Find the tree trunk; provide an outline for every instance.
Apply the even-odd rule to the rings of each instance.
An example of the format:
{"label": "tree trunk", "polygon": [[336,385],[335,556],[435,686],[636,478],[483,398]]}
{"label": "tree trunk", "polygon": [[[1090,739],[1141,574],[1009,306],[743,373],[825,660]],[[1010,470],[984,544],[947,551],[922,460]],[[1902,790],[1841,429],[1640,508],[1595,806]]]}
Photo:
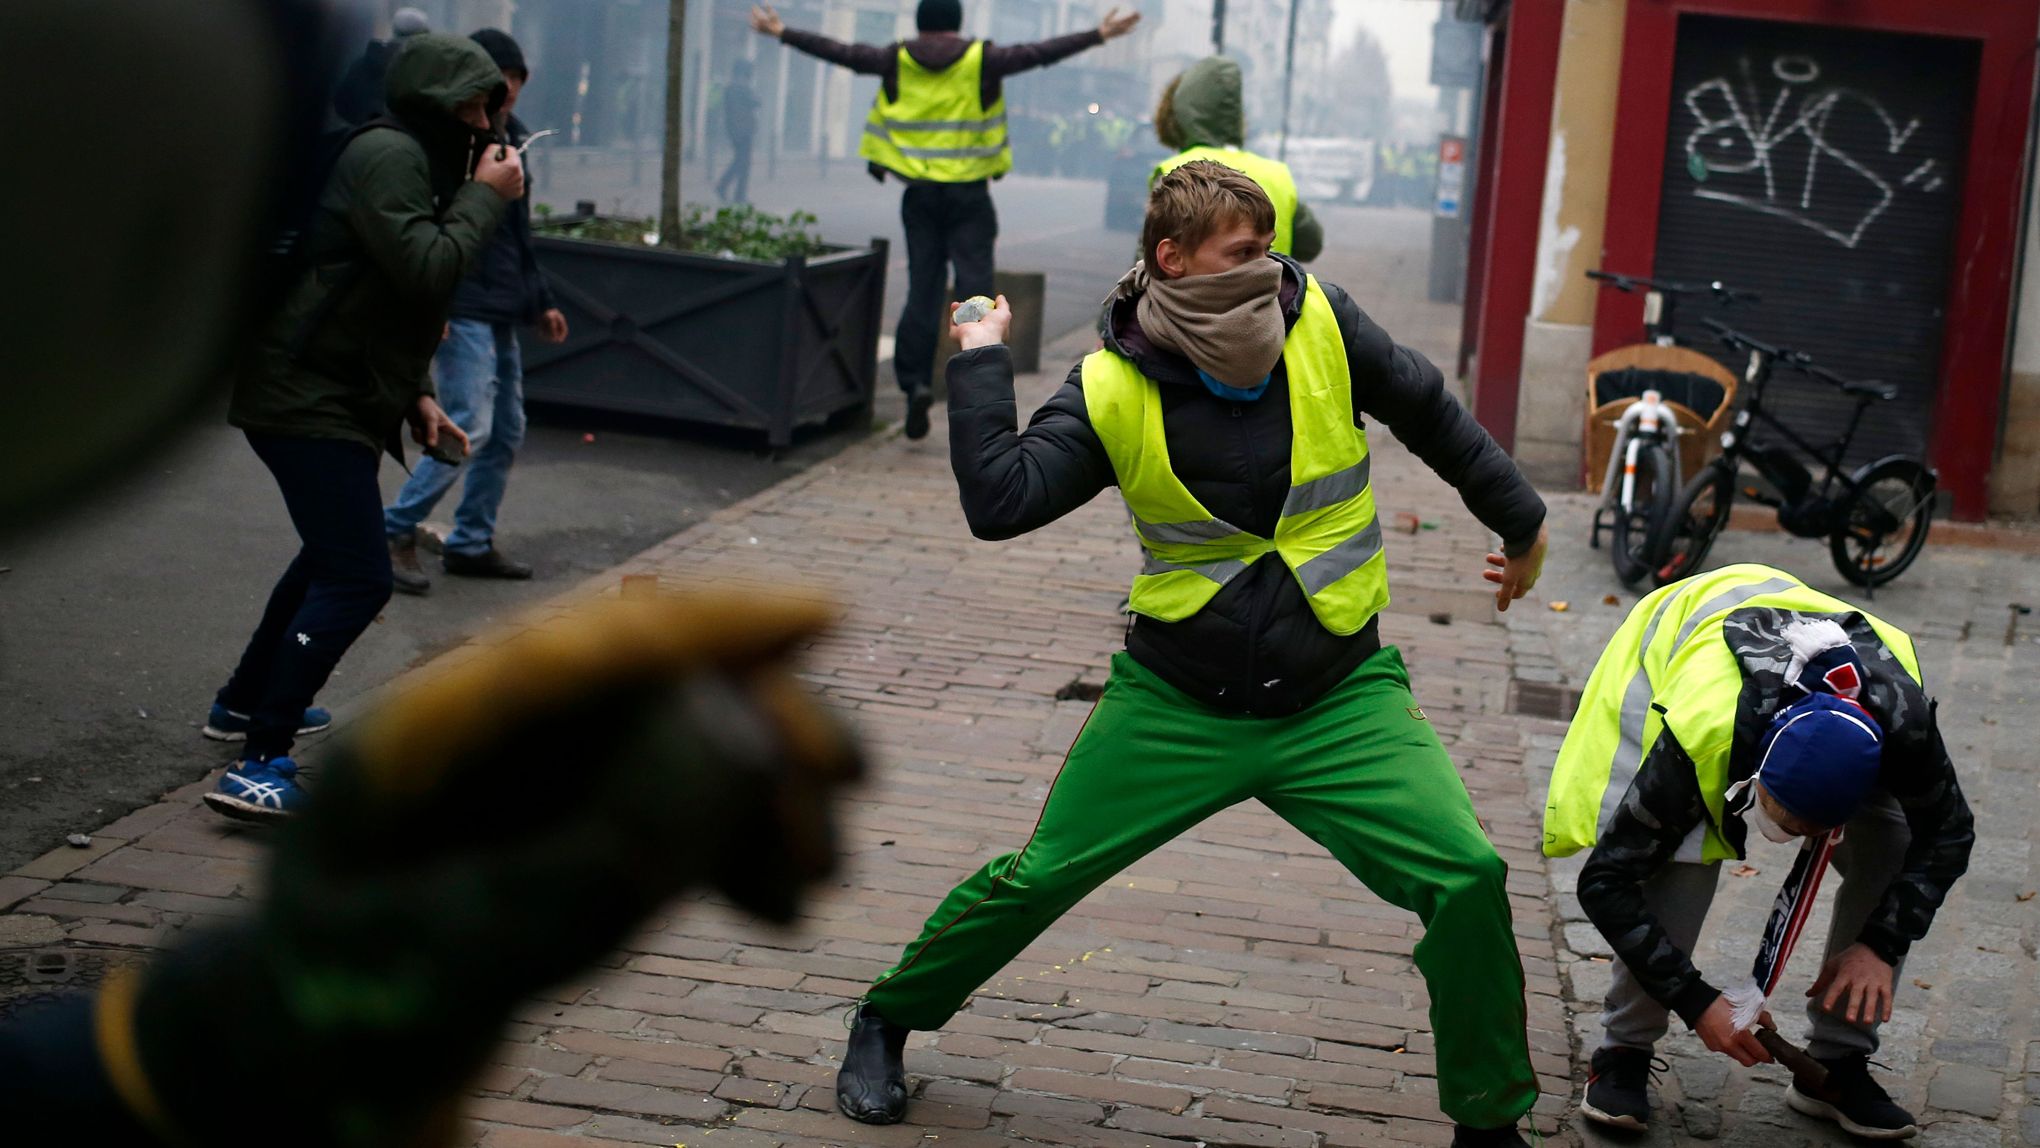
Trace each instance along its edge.
{"label": "tree trunk", "polygon": [[666,114],[659,228],[661,246],[678,247],[682,238],[681,189],[681,161],[684,120],[683,112],[686,0],[669,0],[669,38],[666,67]]}

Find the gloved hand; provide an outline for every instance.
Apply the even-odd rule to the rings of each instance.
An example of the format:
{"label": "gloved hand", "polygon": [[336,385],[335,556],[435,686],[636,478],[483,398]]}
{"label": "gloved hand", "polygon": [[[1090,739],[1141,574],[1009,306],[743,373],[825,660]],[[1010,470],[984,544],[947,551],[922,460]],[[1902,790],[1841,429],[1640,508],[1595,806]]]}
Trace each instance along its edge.
{"label": "gloved hand", "polygon": [[315,778],[307,812],[283,829],[255,917],[166,954],[131,987],[110,987],[100,1020],[130,1018],[142,1083],[126,1082],[122,1095],[189,1143],[271,1145],[282,1127],[296,1145],[442,1145],[455,1127],[459,1095],[517,1003],[598,959],[663,902],[698,881],[771,921],[791,918],[805,886],[833,868],[832,792],[859,775],[859,757],[845,730],[785,671],[786,655],[828,623],[827,607],[750,595],[602,602],[567,621],[517,637],[408,691],[366,719]]}

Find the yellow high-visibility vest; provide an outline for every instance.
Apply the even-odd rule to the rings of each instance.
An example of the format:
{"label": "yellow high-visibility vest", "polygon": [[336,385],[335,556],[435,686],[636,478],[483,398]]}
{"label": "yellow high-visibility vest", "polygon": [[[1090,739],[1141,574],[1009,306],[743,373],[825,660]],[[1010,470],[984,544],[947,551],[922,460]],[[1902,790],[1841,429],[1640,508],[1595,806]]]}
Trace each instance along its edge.
{"label": "yellow high-visibility vest", "polygon": [[1384,549],[1369,482],[1369,455],[1365,433],[1355,422],[1347,357],[1335,314],[1316,278],[1308,276],[1301,314],[1288,335],[1283,352],[1292,422],[1291,487],[1272,540],[1217,519],[1197,500],[1171,468],[1158,385],[1123,356],[1105,349],[1084,360],[1082,382],[1089,421],[1108,453],[1146,560],[1131,589],[1130,606],[1135,613],[1172,623],[1194,615],[1252,563],[1273,552],[1289,567],[1320,623],[1339,636],[1354,634],[1385,607],[1389,598]]}
{"label": "yellow high-visibility vest", "polygon": [[1299,195],[1293,175],[1286,164],[1239,148],[1227,147],[1200,146],[1187,149],[1158,163],[1151,174],[1149,187],[1162,175],[1195,160],[1212,160],[1246,174],[1262,188],[1274,206],[1276,222],[1276,237],[1272,249],[1283,255],[1292,254]]}
{"label": "yellow high-visibility vest", "polygon": [[969,183],[1000,176],[1012,168],[1003,94],[991,107],[982,106],[983,41],[973,41],[956,64],[937,72],[917,64],[903,44],[898,51],[897,99],[889,99],[882,85],[867,118],[859,149],[860,156],[910,180],[943,183]]}
{"label": "yellow high-visibility vest", "polygon": [[1813,615],[1860,614],[1916,683],[1922,679],[1912,641],[1905,632],[1841,600],[1811,588],[1786,572],[1758,564],[1737,564],[1686,579],[1657,590],[1637,604],[1596,663],[1554,765],[1545,811],[1543,851],[1549,856],[1566,856],[1595,844],[1660,735],[1668,728],[1693,762],[1709,820],[1680,848],[1675,861],[1705,863],[1737,857],[1722,831],[1736,716],[1744,682],[1742,667],[1723,636],[1723,626],[1733,609],[1767,607]]}

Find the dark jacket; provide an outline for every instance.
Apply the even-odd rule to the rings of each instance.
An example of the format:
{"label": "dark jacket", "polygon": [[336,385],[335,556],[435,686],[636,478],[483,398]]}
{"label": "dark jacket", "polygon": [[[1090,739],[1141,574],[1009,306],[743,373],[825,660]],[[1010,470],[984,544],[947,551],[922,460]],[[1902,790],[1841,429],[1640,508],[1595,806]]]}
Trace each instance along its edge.
{"label": "dark jacket", "polygon": [[[1937,727],[1934,705],[1860,614],[1832,616],[1850,635],[1867,673],[1861,701],[1885,733],[1879,790],[1899,802],[1911,833],[1903,867],[1857,939],[1894,966],[1927,931],[1948,891],[1965,870],[1974,837],[1973,820]],[[1650,995],[1693,1026],[1719,995],[1644,905],[1643,884],[1673,859],[1684,839],[1707,818],[1694,762],[1666,730],[1645,760],[1581,872],[1576,893],[1591,920]],[[1792,653],[1780,630],[1800,614],[1773,608],[1745,608],[1729,614],[1722,633],[1744,671],[1727,776],[1731,786],[1754,775],[1764,734],[1788,698],[1782,672]],[[1721,829],[1740,857],[1747,838],[1742,818],[1728,814]]]}
{"label": "dark jacket", "polygon": [[[500,225],[455,294],[451,310],[452,317],[497,323],[530,324],[557,305],[548,281],[539,266],[532,242],[530,193],[509,206]],[[513,116],[508,123],[507,136],[514,147],[522,144],[531,134],[524,124]]]}
{"label": "dark jacket", "polygon": [[497,191],[468,179],[476,136],[452,111],[471,97],[503,90],[502,73],[481,46],[465,38],[427,34],[406,39],[389,66],[389,110],[408,130],[373,129],[355,138],[339,157],[305,234],[304,251],[308,265],[261,337],[253,363],[237,377],[228,417],[235,426],[271,434],[353,440],[375,448],[392,444],[404,415],[421,394],[433,394],[428,372],[456,289],[503,218],[508,206]]}
{"label": "dark jacket", "polygon": [[[1299,712],[1341,681],[1380,646],[1375,623],[1345,638],[1320,625],[1295,579],[1280,560],[1255,562],[1193,617],[1173,624],[1137,616],[1128,629],[1127,651],[1144,666],[1196,699],[1217,709],[1264,716]],[[1017,431],[1010,356],[1003,346],[956,355],[947,366],[952,462],[970,529],[981,539],[1007,539],[1038,528],[1085,504],[1117,481],[1110,460],[1087,419],[1080,363],[1022,433]],[[1291,419],[1282,364],[1261,399],[1243,404],[1216,398],[1205,388],[1186,359],[1156,349],[1139,329],[1131,299],[1108,304],[1100,325],[1105,341],[1160,385],[1169,453],[1188,489],[1217,517],[1258,535],[1272,536],[1290,487]],[[1396,344],[1337,286],[1323,284],[1347,347],[1356,416],[1372,415],[1459,492],[1471,511],[1518,554],[1533,543],[1546,514],[1543,503],[1510,459],[1447,392],[1438,370],[1420,355]],[[1303,270],[1285,258],[1284,308],[1292,326],[1300,311]]]}
{"label": "dark jacket", "polygon": [[[945,70],[960,60],[973,40],[953,33],[923,34],[909,41],[884,45],[846,44],[816,33],[787,28],[781,37],[783,44],[861,74],[878,75],[888,99],[898,98],[898,52],[903,45],[918,65],[934,71]],[[1020,45],[985,44],[980,100],[988,109],[1002,97],[1004,77],[1049,65],[1105,42],[1096,29]],[[875,164],[868,166],[874,178],[882,180],[887,171]]]}
{"label": "dark jacket", "polygon": [[[1178,80],[1164,110],[1168,122],[1158,119],[1155,132],[1163,144],[1180,152],[1198,146],[1245,148],[1246,133],[1242,76],[1238,63],[1222,57],[1210,57],[1191,66]],[[1324,241],[1323,226],[1308,206],[1299,198],[1294,220],[1293,256],[1303,263],[1314,259],[1321,253]]]}
{"label": "dark jacket", "polygon": [[748,141],[755,137],[760,101],[748,83],[733,81],[725,87],[722,100],[721,118],[726,136],[731,142]]}

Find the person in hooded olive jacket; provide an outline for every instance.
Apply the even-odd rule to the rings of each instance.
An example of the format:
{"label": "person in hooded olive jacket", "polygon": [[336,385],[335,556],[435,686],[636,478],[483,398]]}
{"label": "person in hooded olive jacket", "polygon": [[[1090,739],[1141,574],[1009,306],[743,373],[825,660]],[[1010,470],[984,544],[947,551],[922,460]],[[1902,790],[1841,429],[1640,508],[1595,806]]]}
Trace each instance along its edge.
{"label": "person in hooded olive jacket", "polygon": [[1072,370],[1065,385],[1018,432],[1005,300],[985,320],[955,326],[962,352],[949,362],[951,456],[967,521],[978,538],[1009,539],[1046,525],[1117,485],[1146,559],[1132,586],[1127,647],[1054,783],[1030,840],[959,884],[860,1004],[838,1083],[838,1108],[857,1121],[892,1123],[907,1109],[902,1050],[909,1031],[941,1028],[973,992],[1100,883],[1201,820],[1247,798],[1258,799],[1323,846],[1380,897],[1420,915],[1426,931],[1413,956],[1430,987],[1439,1100],[1460,1145],[1521,1145],[1515,1125],[1538,1097],[1527,1044],[1523,979],[1505,888],[1506,866],[1486,837],[1452,761],[1414,700],[1399,652],[1381,642],[1377,619],[1387,600],[1386,556],[1369,480],[1367,414],[1387,424],[1506,544],[1487,559],[1500,610],[1535,584],[1545,550],[1544,505],[1512,461],[1445,390],[1438,370],[1371,322],[1347,294],[1270,251],[1276,220],[1267,195],[1242,172],[1201,160],[1161,176],[1151,193],[1144,232],[1146,259],[1120,282],[1100,319],[1104,346]]}
{"label": "person in hooded olive jacket", "polygon": [[203,733],[218,740],[245,740],[245,749],[206,801],[227,815],[260,820],[285,816],[302,800],[290,754],[296,735],[330,725],[330,715],[310,705],[339,660],[389,599],[393,577],[376,474],[382,449],[403,459],[399,428],[408,420],[416,440],[434,450],[446,439],[464,453],[468,440],[437,403],[428,368],[444,331],[453,294],[524,188],[518,156],[493,144],[490,117],[507,95],[500,67],[480,45],[463,38],[428,34],[407,38],[390,63],[387,84],[389,115],[357,129],[339,155],[299,247],[300,275],[235,382],[228,415],[275,477],[303,547],[277,584],[235,671],[217,696]]}
{"label": "person in hooded olive jacket", "polygon": [[[563,343],[569,330],[533,248],[530,196],[518,198],[456,292],[446,337],[433,362],[440,401],[470,440],[472,458],[463,466],[423,457],[384,515],[397,591],[415,595],[428,594],[431,584],[418,559],[419,544],[440,549],[445,573],[465,577],[525,580],[533,575],[533,567],[506,557],[494,544],[495,527],[511,468],[526,431],[519,326],[530,325],[546,343]],[[518,42],[500,29],[486,28],[470,35],[499,65],[508,93],[494,117],[511,147],[522,147],[532,134],[513,112],[530,71]],[[442,538],[420,527],[457,480],[464,486],[451,533]]]}
{"label": "person in hooded olive jacket", "polygon": [[1242,171],[1260,185],[1273,204],[1276,215],[1274,251],[1305,263],[1314,259],[1323,251],[1323,226],[1299,196],[1293,175],[1286,164],[1245,150],[1246,129],[1241,70],[1236,62],[1222,57],[1208,57],[1172,79],[1165,88],[1155,112],[1155,132],[1160,142],[1178,153],[1158,163],[1150,176],[1150,185],[1168,171],[1198,159],[1213,160]]}
{"label": "person in hooded olive jacket", "polygon": [[918,440],[928,432],[940,308],[953,264],[956,294],[964,299],[994,292],[994,247],[998,226],[988,181],[1002,177],[1012,166],[1003,93],[1003,78],[1054,63],[1132,31],[1141,15],[1109,9],[1097,28],[1035,43],[1000,45],[964,38],[962,0],[919,0],[916,39],[888,45],[844,44],[821,35],[789,28],[769,6],[752,9],[751,27],[800,51],[882,80],[858,147],[875,179],[890,173],[907,184],[900,207],[907,248],[909,290],[897,329],[894,363],[898,382],[907,399],[906,436]]}

